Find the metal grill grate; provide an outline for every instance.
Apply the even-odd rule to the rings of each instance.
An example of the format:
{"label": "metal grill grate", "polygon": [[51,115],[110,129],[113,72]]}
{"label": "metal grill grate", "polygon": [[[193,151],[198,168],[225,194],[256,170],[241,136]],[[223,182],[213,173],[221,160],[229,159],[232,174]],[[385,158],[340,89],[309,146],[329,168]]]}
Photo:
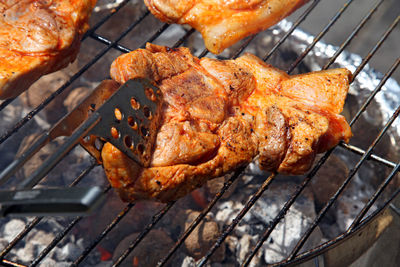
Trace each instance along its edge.
{"label": "metal grill grate", "polygon": [[[288,258],[278,264],[284,265],[303,261],[321,253],[336,243],[347,238],[384,209],[399,194],[400,188],[386,199],[383,205],[369,216],[365,217],[367,212],[398,173],[400,164],[374,154],[373,150],[398,116],[400,111],[400,105],[366,150],[353,145],[341,143],[339,146],[352,154],[361,156],[356,165],[352,168],[347,177],[333,196],[320,211],[315,219],[302,236]],[[300,250],[315,228],[326,214],[362,165],[367,159],[392,169],[390,173],[383,181],[353,222],[346,232],[333,239],[328,241],[313,249],[299,254]],[[83,42],[88,39],[106,46],[95,54],[87,64],[82,67],[65,83],[11,128],[0,136],[0,149],[5,149],[6,141],[15,135],[24,131],[24,126],[75,81],[96,64],[109,50],[117,50],[124,53],[132,50],[121,44],[121,40],[129,34],[149,16],[149,12],[145,11],[132,22],[114,41],[95,32],[113,17],[117,16],[130,1],[123,1],[111,12],[90,29],[83,38]],[[252,259],[293,204],[336,148],[323,155],[281,209],[278,214],[264,230],[256,245],[252,248],[243,265],[248,266]],[[160,261],[159,266],[164,266],[189,235],[215,205],[238,177],[243,174],[245,168],[239,168],[230,178],[207,206],[178,239],[176,243]],[[200,262],[200,267],[205,264],[233,230],[248,211],[274,180],[274,174],[268,177],[265,181],[249,199],[232,223],[225,228],[216,242],[207,252]],[[73,265],[80,265],[92,251],[119,223],[132,209],[136,205],[131,203],[126,205],[116,217],[91,242],[75,260]],[[162,218],[177,203],[173,202],[166,205],[154,215],[150,222],[146,225],[136,238],[125,250],[115,262],[114,266],[120,265]],[[332,18],[304,51],[287,69],[287,73],[293,72],[314,47],[341,17],[349,6],[355,0],[349,0],[344,5]],[[349,44],[356,39],[357,35],[384,1],[380,0],[375,3],[322,69],[328,69]],[[0,252],[0,259],[5,266],[24,266],[7,259],[7,255],[30,231],[36,227],[43,217],[36,217]],[[266,51],[263,61],[267,61],[310,14],[321,1],[315,0],[310,3],[288,31],[274,46],[270,51]],[[365,102],[352,119],[350,125],[357,121],[397,68],[400,62],[398,57]],[[77,224],[82,218],[77,216],[69,223],[39,255],[29,266],[37,266],[50,252]],[[354,72],[353,81],[378,50],[398,24],[400,16],[397,17],[367,54]],[[163,23],[143,44],[138,46],[143,48],[146,42],[153,42],[171,26]],[[80,182],[93,170],[96,165],[94,161],[69,185],[74,186]],[[246,39],[241,46],[236,49],[231,58],[237,58],[257,36],[253,36]],[[173,46],[177,47],[185,43],[191,35],[196,32],[192,29],[185,29],[184,35],[178,39]],[[11,99],[0,104],[0,113],[15,100]],[[200,58],[208,54],[208,50],[204,50],[199,54]],[[104,193],[109,191],[112,187],[108,186],[104,188]]]}

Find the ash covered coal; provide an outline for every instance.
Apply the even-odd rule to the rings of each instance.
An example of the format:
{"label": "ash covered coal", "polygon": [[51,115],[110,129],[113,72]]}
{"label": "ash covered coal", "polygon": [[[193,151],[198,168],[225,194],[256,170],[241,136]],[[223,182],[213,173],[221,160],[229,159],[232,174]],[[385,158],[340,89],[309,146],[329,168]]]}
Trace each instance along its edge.
{"label": "ash covered coal", "polygon": [[[63,230],[68,220],[61,218],[44,218],[41,222],[26,235],[23,240],[16,245],[6,256],[9,260],[23,264],[28,264],[38,257],[42,251],[44,249],[49,245],[59,232]],[[80,253],[83,248],[84,242],[82,237],[72,235],[60,241],[58,245],[52,250],[43,262],[41,262],[40,266],[51,266],[51,264],[57,264],[57,266],[69,266],[72,262]],[[0,237],[1,251],[34,219],[32,218],[14,218],[12,219],[3,219],[1,223],[2,227],[0,227]]]}

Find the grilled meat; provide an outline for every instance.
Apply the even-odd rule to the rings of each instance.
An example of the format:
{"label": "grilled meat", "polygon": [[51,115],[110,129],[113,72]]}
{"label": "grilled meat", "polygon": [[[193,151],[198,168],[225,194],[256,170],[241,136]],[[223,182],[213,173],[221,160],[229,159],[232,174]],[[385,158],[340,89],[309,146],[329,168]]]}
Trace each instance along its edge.
{"label": "grilled meat", "polygon": [[81,36],[88,28],[88,19],[97,0],[70,0],[50,1],[28,0],[0,0],[0,99],[5,99],[15,97],[27,89],[34,82],[43,75],[53,72],[65,67],[76,58],[79,49]]}
{"label": "grilled meat", "polygon": [[289,15],[309,0],[253,0],[249,1],[239,0],[228,0],[199,1],[187,0],[183,1],[173,0],[145,0],[144,2],[152,13],[161,21],[169,23],[188,24],[200,32],[204,39],[206,48],[211,52],[215,54],[221,53],[224,49],[232,45],[244,37],[257,33],[270,27]]}
{"label": "grilled meat", "polygon": [[250,163],[257,155],[261,169],[289,174],[302,174],[310,168],[316,154],[335,146],[341,140],[348,141],[351,136],[351,130],[344,117],[339,114],[342,110],[349,85],[350,72],[345,69],[336,69],[291,76],[265,63],[253,55],[247,54],[234,60],[199,59],[191,55],[187,48],[171,49],[147,43],[146,49],[139,49],[116,59],[111,66],[111,77],[121,84],[132,78],[148,78],[158,85],[163,93],[162,124],[158,131],[150,168],[143,168],[131,160],[111,144],[106,142],[102,150],[102,157],[104,169],[111,184],[125,201],[154,198],[164,202],[179,198],[205,183],[208,179],[223,175],[242,165]]}

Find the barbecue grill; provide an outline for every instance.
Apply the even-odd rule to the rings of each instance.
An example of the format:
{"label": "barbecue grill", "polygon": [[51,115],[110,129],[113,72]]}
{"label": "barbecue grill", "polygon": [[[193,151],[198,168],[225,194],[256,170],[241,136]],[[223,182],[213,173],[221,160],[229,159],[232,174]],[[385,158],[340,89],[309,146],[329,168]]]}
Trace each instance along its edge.
{"label": "barbecue grill", "polygon": [[[373,132],[374,136],[368,140],[366,146],[358,145],[358,131],[348,145],[343,143],[321,156],[307,175],[293,178],[298,183],[278,212],[264,227],[240,264],[248,267],[279,224],[284,220],[294,204],[310,188],[318,173],[338,150],[353,163],[331,195],[317,210],[316,215],[304,230],[286,259],[270,264],[283,265],[298,264],[313,259],[313,264],[320,265],[319,255],[344,255],[349,251],[355,256],[361,254],[377,238],[372,236],[379,232],[376,227],[391,215],[389,208],[400,191],[396,183],[400,166],[398,151],[393,143],[389,146],[394,152],[383,155],[380,151],[385,136],[396,133],[393,126],[400,112],[400,103],[395,103],[396,109],[389,114],[382,114],[382,124],[364,132]],[[78,145],[63,157],[61,162],[39,183],[40,187],[59,186],[102,185],[110,203],[121,210],[100,210],[88,217],[73,217],[63,218],[54,235],[28,264],[10,255],[21,247],[23,240],[35,233],[48,218],[44,217],[29,217],[23,227],[5,244],[1,244],[0,260],[3,266],[38,266],[63,242],[72,234],[82,239],[84,249],[74,253],[73,265],[91,266],[91,259],[96,255],[116,266],[127,264],[126,259],[143,245],[146,239],[160,224],[171,225],[177,233],[171,235],[173,241],[162,256],[156,250],[154,256],[159,257],[158,266],[167,265],[176,260],[181,247],[198,225],[205,221],[209,212],[222,202],[237,181],[248,174],[254,166],[242,167],[227,177],[217,193],[202,205],[195,201],[199,211],[198,216],[184,229],[175,229],[173,219],[177,209],[185,206],[187,202],[193,201],[191,196],[166,204],[135,203],[123,204],[116,197],[110,186],[104,181],[101,170],[94,159],[86,160],[90,156]],[[0,154],[17,154],[18,147],[24,138],[41,131],[36,125],[42,123],[46,129],[68,112],[60,103],[77,88],[85,87],[89,91],[95,87],[99,81],[106,79],[111,60],[120,54],[142,47],[148,42],[175,47],[183,45],[190,47],[197,57],[212,56],[197,42],[200,38],[196,31],[185,26],[170,25],[159,22],[149,13],[142,2],[126,0],[102,5],[100,1],[92,19],[92,28],[84,35],[78,64],[74,64],[65,71],[69,76],[61,84],[48,84],[50,93],[44,96],[28,110],[24,96],[2,102],[0,106],[0,116],[5,117],[11,113],[20,112],[21,119],[8,124],[0,134]],[[369,169],[368,164],[380,170],[374,190],[364,202],[363,206],[345,231],[311,248],[302,249],[318,225],[328,220],[329,214],[353,180]],[[332,16],[299,55],[285,53],[281,48],[301,26],[324,1],[314,0],[292,15],[286,32],[276,40],[272,39],[272,48],[264,51],[257,50],[266,62],[276,65],[273,59],[276,55],[287,64],[285,70],[289,73],[310,71],[305,62],[315,47],[327,33],[334,31],[334,26],[347,16],[351,16],[347,10],[350,5],[363,5],[359,0],[348,0],[336,11],[332,10]],[[261,197],[277,182],[291,178],[273,174],[257,174],[258,180],[252,185],[257,185],[233,220],[226,223],[211,246],[207,247],[201,258],[196,262],[200,266],[207,266],[214,255]],[[347,36],[321,68],[326,69],[335,65],[335,61],[350,47],[350,42],[357,43],[359,36],[368,32],[371,23],[385,3],[381,0],[372,4]],[[366,95],[358,109],[351,112],[350,125],[357,126],[388,82],[400,63],[398,51],[383,51],[392,54],[394,60],[383,75],[379,76],[379,83]],[[399,23],[400,15],[396,16],[386,29],[380,29],[381,34],[376,43],[372,45],[355,67],[353,82],[357,80],[372,59],[382,53],[381,47]],[[118,233],[123,225],[132,226],[135,222],[133,218],[140,217],[145,205],[151,205],[155,212],[145,216],[148,221],[134,226],[136,234],[117,251],[107,250],[108,244],[117,244],[124,236]],[[256,42],[260,42],[260,34],[247,38],[223,53],[220,58],[237,58],[242,52],[250,51]],[[1,189],[11,188],[23,179],[17,172]],[[71,172],[75,175],[73,180],[55,181],[54,177],[66,172]],[[70,158],[73,154],[83,158],[74,162],[72,171]],[[140,266],[140,258],[135,258],[127,266]],[[0,165],[2,171],[11,161],[1,160]],[[3,218],[1,224],[5,224],[10,218]],[[54,106],[59,113],[53,115]],[[22,101],[22,107],[14,108]],[[110,258],[110,253],[114,253],[114,259]],[[279,31],[278,27],[269,31]]]}

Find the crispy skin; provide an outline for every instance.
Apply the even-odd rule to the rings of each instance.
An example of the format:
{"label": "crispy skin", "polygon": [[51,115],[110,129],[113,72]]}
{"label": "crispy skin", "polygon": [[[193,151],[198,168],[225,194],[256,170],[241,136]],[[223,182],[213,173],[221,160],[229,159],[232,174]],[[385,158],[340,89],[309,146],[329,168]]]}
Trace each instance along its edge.
{"label": "crispy skin", "polygon": [[200,32],[204,39],[206,48],[210,51],[215,54],[221,53],[224,49],[232,45],[244,37],[251,35],[266,29],[275,24],[290,14],[309,0],[252,0],[248,1],[240,0],[212,0],[202,1],[186,0],[182,1],[174,0],[144,0],[145,3],[154,16],[163,21],[169,23],[188,24]]}
{"label": "crispy skin", "polygon": [[76,58],[79,49],[81,36],[89,27],[88,22],[91,12],[97,0],[71,0],[49,1],[27,0],[0,0],[0,99],[5,99],[15,97],[27,89],[34,82],[43,75],[53,72],[65,67]]}
{"label": "crispy skin", "polygon": [[302,174],[310,168],[316,154],[327,150],[335,145],[341,140],[348,141],[351,136],[351,130],[344,117],[338,114],[342,108],[349,85],[350,72],[345,69],[336,69],[291,76],[265,63],[253,55],[247,54],[235,60],[222,61],[208,58],[199,59],[192,56],[187,48],[170,49],[154,45],[148,44],[146,49],[140,49],[121,56],[115,60],[111,67],[111,77],[121,84],[132,78],[148,78],[155,82],[160,88],[164,96],[164,103],[162,112],[163,120],[157,136],[151,167],[145,168],[139,166],[110,144],[106,143],[102,150],[103,165],[111,185],[118,190],[123,200],[130,201],[154,198],[164,202],[179,198],[205,183],[208,179],[220,176],[250,162],[257,156],[261,168],[270,171],[276,171],[288,174]]}

